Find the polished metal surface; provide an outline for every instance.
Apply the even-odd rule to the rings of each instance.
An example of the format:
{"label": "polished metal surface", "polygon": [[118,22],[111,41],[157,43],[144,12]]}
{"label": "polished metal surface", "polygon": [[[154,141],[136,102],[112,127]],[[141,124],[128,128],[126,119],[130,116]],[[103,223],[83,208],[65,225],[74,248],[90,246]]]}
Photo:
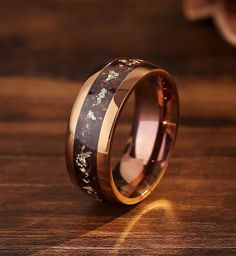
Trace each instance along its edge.
{"label": "polished metal surface", "polygon": [[[127,59],[121,59],[110,64],[104,69],[87,80],[83,86],[75,103],[71,116],[67,133],[66,151],[67,153],[67,164],[71,178],[75,184],[82,186],[88,193],[99,199],[100,198],[118,202],[125,204],[134,204],[141,201],[150,194],[152,190],[156,187],[168,166],[172,152],[177,132],[179,109],[178,95],[175,83],[169,74],[165,71],[153,65],[139,60]],[[111,167],[112,150],[114,135],[123,109],[129,97],[134,91],[135,97],[135,111],[133,119],[131,133],[123,154],[120,160],[114,168]],[[75,140],[76,134],[76,125],[80,127],[87,125],[86,118],[93,119],[90,121],[99,137],[94,139],[97,135],[93,133],[86,139],[82,136],[83,144],[80,144],[81,151],[77,152],[76,144],[79,139]],[[102,87],[98,84],[100,91],[91,92],[96,96],[90,96],[91,100],[88,101],[90,105],[89,109],[85,107],[86,113],[81,113],[82,107],[90,92],[95,88],[96,83],[102,83]],[[96,120],[98,115],[96,105],[100,105],[105,113],[98,123]],[[95,186],[90,179],[84,179],[91,175],[96,175],[90,177],[98,177]],[[105,105],[106,93],[111,91],[113,94]],[[83,172],[84,177],[77,172]],[[80,166],[75,170],[76,165]],[[92,154],[96,151],[96,155]],[[81,184],[81,176],[83,180]]]}

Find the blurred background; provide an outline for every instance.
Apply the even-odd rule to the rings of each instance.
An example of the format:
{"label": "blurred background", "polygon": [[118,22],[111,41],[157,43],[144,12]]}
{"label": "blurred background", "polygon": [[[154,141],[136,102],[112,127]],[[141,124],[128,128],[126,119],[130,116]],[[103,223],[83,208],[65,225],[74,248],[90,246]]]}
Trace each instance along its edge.
{"label": "blurred background", "polygon": [[[236,235],[236,164],[236,5],[234,0],[33,0],[1,0],[0,5],[0,255],[81,255],[182,255],[235,255]],[[168,70],[176,79],[180,97],[181,116],[178,136],[173,159],[159,187],[142,203],[130,209],[108,205],[89,198],[73,186],[67,174],[64,155],[65,133],[70,112],[79,90],[85,78],[107,62],[118,57],[132,57],[148,60]],[[129,112],[121,125],[121,136],[124,136],[130,116]]]}
{"label": "blurred background", "polygon": [[186,1],[176,0],[111,0],[46,0],[27,0],[21,1],[9,0],[0,2],[0,75],[35,75],[57,77],[68,79],[83,79],[97,67],[116,57],[134,57],[148,60],[164,67],[175,75],[206,75],[210,76],[227,75],[235,75],[236,59],[236,49],[225,41],[215,27],[212,19],[206,15],[203,7],[199,11],[201,17],[202,9],[206,19],[195,22],[189,22],[185,17],[194,18],[191,8],[198,10],[199,6],[206,5],[205,9],[209,9],[210,4],[223,1],[201,0]]}

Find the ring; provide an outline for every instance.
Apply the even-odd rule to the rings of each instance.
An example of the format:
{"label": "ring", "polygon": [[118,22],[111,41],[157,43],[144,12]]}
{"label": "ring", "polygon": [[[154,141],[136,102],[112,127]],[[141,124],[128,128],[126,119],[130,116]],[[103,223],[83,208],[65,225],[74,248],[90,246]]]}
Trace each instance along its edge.
{"label": "ring", "polygon": [[[120,58],[113,61],[87,79],[81,88],[72,109],[66,134],[66,162],[69,175],[73,183],[85,192],[97,199],[101,200],[117,202],[128,205],[135,204],[143,200],[154,190],[161,179],[170,161],[177,133],[179,113],[179,100],[176,85],[169,73],[155,65],[139,59]],[[124,130],[120,125],[125,106],[130,116],[129,101],[134,104],[134,108],[130,133],[126,143],[122,143],[120,137],[115,135]],[[113,149],[117,146],[124,146],[121,156],[117,159]]]}

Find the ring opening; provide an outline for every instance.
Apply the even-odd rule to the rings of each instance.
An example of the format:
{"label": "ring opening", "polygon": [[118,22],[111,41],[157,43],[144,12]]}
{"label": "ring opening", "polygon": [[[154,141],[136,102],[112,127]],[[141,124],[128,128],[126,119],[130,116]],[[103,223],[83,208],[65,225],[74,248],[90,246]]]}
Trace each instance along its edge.
{"label": "ring opening", "polygon": [[146,77],[138,82],[125,104],[118,118],[111,147],[111,166],[114,183],[119,192],[124,196],[130,198],[135,198],[145,194],[151,189],[161,175],[166,165],[175,140],[177,126],[178,112],[178,98],[175,86],[164,72],[160,74],[155,72]]}

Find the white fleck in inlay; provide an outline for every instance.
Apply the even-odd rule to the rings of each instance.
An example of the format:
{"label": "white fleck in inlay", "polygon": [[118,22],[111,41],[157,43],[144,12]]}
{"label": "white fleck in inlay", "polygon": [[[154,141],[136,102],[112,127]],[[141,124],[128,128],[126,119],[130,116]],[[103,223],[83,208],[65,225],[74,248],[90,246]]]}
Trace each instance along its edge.
{"label": "white fleck in inlay", "polygon": [[87,170],[83,167],[80,167],[80,171],[87,177],[89,176],[89,174]]}
{"label": "white fleck in inlay", "polygon": [[88,134],[90,129],[89,128],[89,124],[87,122],[86,126],[86,130],[85,128],[81,133],[83,137],[84,137],[86,133]]}
{"label": "white fleck in inlay", "polygon": [[120,59],[119,62],[119,66],[122,66],[127,65],[128,61],[125,59]]}
{"label": "white fleck in inlay", "polygon": [[90,183],[90,181],[86,179],[83,178],[83,180],[86,184]]}
{"label": "white fleck in inlay", "polygon": [[142,63],[143,61],[144,60],[136,59],[131,59],[125,60],[127,59],[121,59],[119,60],[120,64],[118,65],[122,66],[126,65],[130,67],[134,66],[132,65],[137,65]]}
{"label": "white fleck in inlay", "polygon": [[93,106],[99,105],[102,101],[102,99],[104,99],[106,95],[107,91],[107,89],[106,88],[102,88],[101,90],[96,97],[96,103],[93,104]]}
{"label": "white fleck in inlay", "polygon": [[89,119],[96,120],[97,119],[94,114],[95,113],[91,110],[90,109],[87,115],[88,120]]}
{"label": "white fleck in inlay", "polygon": [[87,160],[92,154],[92,152],[90,151],[84,152],[85,146],[82,146],[81,151],[81,153],[77,155],[76,159],[76,163],[82,173],[85,174],[86,177],[90,176],[89,175],[88,170],[87,172],[86,168],[88,164],[87,165]]}
{"label": "white fleck in inlay", "polygon": [[84,188],[89,194],[94,193],[95,193],[95,190],[90,186],[83,186],[83,190]]}
{"label": "white fleck in inlay", "polygon": [[119,74],[112,70],[110,70],[108,75],[106,79],[105,80],[106,82],[111,80],[114,79],[119,76]]}

